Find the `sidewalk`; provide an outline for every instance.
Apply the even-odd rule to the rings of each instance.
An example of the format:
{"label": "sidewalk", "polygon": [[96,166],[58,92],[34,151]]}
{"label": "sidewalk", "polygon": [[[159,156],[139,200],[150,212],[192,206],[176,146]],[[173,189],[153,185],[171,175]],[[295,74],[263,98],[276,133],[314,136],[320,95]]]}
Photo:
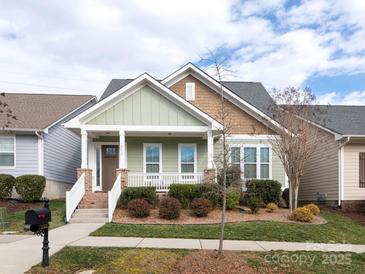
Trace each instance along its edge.
{"label": "sidewalk", "polygon": [[[42,259],[42,238],[38,236],[25,236],[21,240],[22,236],[14,236],[0,235],[1,242],[0,247],[0,274],[10,274],[23,273],[28,270],[34,265],[40,263]],[[102,223],[94,224],[83,224],[70,224],[54,229],[49,232],[50,250],[50,255],[54,254],[68,244],[86,237],[91,233],[103,225]]]}
{"label": "sidewalk", "polygon": [[[157,248],[196,249],[211,250],[218,249],[219,240],[187,239],[159,238],[144,238],[122,237],[85,237],[68,245],[70,246],[109,247],[147,248]],[[339,251],[346,252],[365,253],[365,245],[339,244],[306,243],[300,242],[279,242],[257,241],[224,240],[224,250],[239,251],[266,251],[275,250],[298,251],[316,251],[335,252]]]}

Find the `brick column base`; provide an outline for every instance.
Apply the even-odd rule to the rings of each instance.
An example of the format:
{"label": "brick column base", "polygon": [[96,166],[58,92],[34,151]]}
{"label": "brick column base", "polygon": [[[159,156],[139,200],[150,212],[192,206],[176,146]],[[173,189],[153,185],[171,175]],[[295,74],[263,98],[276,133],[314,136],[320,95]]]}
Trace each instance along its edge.
{"label": "brick column base", "polygon": [[92,169],[84,168],[78,168],[77,171],[77,178],[78,178],[83,174],[85,174],[85,193],[91,193],[92,191]]}
{"label": "brick column base", "polygon": [[204,169],[204,175],[203,182],[206,183],[215,183],[215,169]]}
{"label": "brick column base", "polygon": [[124,168],[117,168],[116,171],[116,175],[117,177],[120,173],[121,175],[121,185],[122,189],[124,189],[128,187],[128,169]]}

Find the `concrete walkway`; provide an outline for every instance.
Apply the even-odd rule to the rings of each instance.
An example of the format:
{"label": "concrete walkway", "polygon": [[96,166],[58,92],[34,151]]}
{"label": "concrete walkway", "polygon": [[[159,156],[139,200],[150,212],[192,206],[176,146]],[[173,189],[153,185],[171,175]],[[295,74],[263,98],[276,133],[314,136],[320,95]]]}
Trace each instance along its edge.
{"label": "concrete walkway", "polygon": [[[23,273],[28,270],[34,265],[40,263],[42,259],[42,238],[38,236],[19,236],[15,235],[11,237],[7,235],[0,235],[0,243],[0,274],[10,274]],[[89,223],[85,224],[79,223],[81,224],[70,224],[54,229],[49,232],[50,250],[50,255],[55,253],[67,245],[86,237],[91,233],[103,225],[103,223],[91,224]]]}
{"label": "concrete walkway", "polygon": [[[218,249],[218,240],[188,239],[160,238],[145,238],[123,237],[86,237],[67,245],[74,246],[107,247],[118,247],[141,248],[155,248],[198,249],[211,250]],[[224,250],[243,251],[266,251],[275,250],[298,251],[323,251],[330,252],[337,251],[361,253],[365,253],[365,245],[339,244],[306,243],[300,242],[279,242],[257,241],[224,240]]]}

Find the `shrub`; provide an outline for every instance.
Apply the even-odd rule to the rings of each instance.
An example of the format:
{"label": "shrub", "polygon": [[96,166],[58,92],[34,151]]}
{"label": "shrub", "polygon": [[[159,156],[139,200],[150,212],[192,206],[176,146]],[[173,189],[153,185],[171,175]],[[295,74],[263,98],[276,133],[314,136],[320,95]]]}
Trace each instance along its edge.
{"label": "shrub", "polygon": [[[241,171],[239,167],[231,165],[231,166],[228,167],[226,171],[226,186],[228,187],[233,186],[237,186],[241,180]],[[224,180],[223,171],[224,171],[222,168],[218,170],[217,176],[217,180],[218,184],[223,185],[223,178]]]}
{"label": "shrub", "polygon": [[181,204],[182,208],[188,208],[192,200],[199,197],[199,190],[197,185],[191,184],[171,184],[170,187],[168,195],[179,200]]}
{"label": "shrub", "polygon": [[31,202],[40,200],[44,191],[46,180],[47,179],[43,176],[37,175],[24,175],[17,177],[15,180],[15,187],[16,191],[21,197],[24,202]]}
{"label": "shrub", "polygon": [[127,208],[129,201],[136,199],[143,199],[147,201],[150,205],[155,206],[156,206],[158,201],[158,197],[156,193],[155,187],[128,187],[123,191],[122,192],[119,201],[120,205],[124,208]]}
{"label": "shrub", "polygon": [[146,217],[150,215],[150,205],[146,200],[142,199],[135,199],[128,202],[128,214],[133,217],[142,218]]}
{"label": "shrub", "polygon": [[307,205],[306,204],[305,208],[309,209],[312,213],[314,216],[318,216],[320,214],[320,210],[318,206],[313,203],[311,203]]}
{"label": "shrub", "polygon": [[208,199],[200,198],[194,198],[190,205],[190,209],[193,215],[199,217],[203,217],[208,215],[212,208],[212,204]]}
{"label": "shrub", "polygon": [[0,199],[3,199],[10,198],[12,193],[13,188],[15,183],[15,179],[12,175],[4,174],[0,174]]}
{"label": "shrub", "polygon": [[283,198],[285,202],[287,207],[289,207],[289,188],[285,188],[283,192],[282,193],[282,198]]}
{"label": "shrub", "polygon": [[261,196],[257,195],[251,195],[253,194],[249,195],[247,201],[247,205],[251,211],[253,213],[251,214],[256,214],[259,210],[263,202]]}
{"label": "shrub", "polygon": [[242,206],[246,206],[247,204],[248,195],[247,192],[241,192],[240,194],[239,205]]}
{"label": "shrub", "polygon": [[237,189],[233,188],[229,188],[227,189],[226,200],[226,209],[231,210],[235,208],[239,203],[240,195],[240,191]]}
{"label": "shrub", "polygon": [[302,222],[312,222],[312,221],[314,217],[313,213],[307,208],[305,207],[300,207],[296,209],[295,209],[289,217],[290,221],[291,220]]}
{"label": "shrub", "polygon": [[200,184],[196,185],[197,187],[197,194],[200,195],[195,198],[203,198],[207,199],[211,202],[213,207],[215,207],[221,204],[222,199],[221,192],[221,188],[218,184],[214,183],[215,184]]}
{"label": "shrub", "polygon": [[281,185],[278,181],[274,180],[249,180],[246,185],[247,189],[247,193],[255,195],[260,195],[265,205],[271,202],[278,204],[280,200],[281,189]]}
{"label": "shrub", "polygon": [[273,212],[277,210],[278,209],[278,205],[274,203],[268,203],[266,206],[266,212]]}
{"label": "shrub", "polygon": [[159,208],[159,217],[165,219],[177,219],[180,215],[181,206],[180,202],[176,198],[170,197],[165,197],[160,201]]}

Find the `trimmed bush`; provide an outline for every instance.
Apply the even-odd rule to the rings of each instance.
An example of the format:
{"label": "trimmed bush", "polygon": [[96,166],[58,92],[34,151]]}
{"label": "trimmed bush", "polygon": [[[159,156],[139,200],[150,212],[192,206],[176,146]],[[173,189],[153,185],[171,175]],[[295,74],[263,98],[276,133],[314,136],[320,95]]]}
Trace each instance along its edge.
{"label": "trimmed bush", "polygon": [[208,199],[200,198],[194,198],[190,205],[190,209],[192,214],[197,217],[204,217],[208,215],[212,208],[212,204]]}
{"label": "trimmed bush", "polygon": [[197,187],[197,192],[199,196],[195,198],[203,198],[207,199],[211,202],[213,207],[215,207],[221,204],[222,200],[221,191],[221,186],[215,183],[213,184],[198,184]]}
{"label": "trimmed bush", "polygon": [[247,205],[251,211],[252,215],[253,214],[259,213],[258,212],[263,202],[261,197],[258,195],[249,195],[247,201]]}
{"label": "trimmed bush", "polygon": [[135,199],[128,202],[128,214],[133,217],[139,218],[143,218],[149,216],[150,214],[150,205],[146,200],[142,199]]}
{"label": "trimmed bush", "polygon": [[[226,186],[229,187],[234,186],[238,186],[238,185],[241,180],[241,171],[239,167],[230,165],[226,171]],[[218,184],[223,185],[223,181],[224,177],[223,175],[224,171],[223,169],[219,169],[217,175],[217,180]]]}
{"label": "trimmed bush", "polygon": [[282,193],[282,198],[283,198],[285,202],[287,207],[289,207],[289,198],[290,200],[289,193],[289,188],[285,188],[283,192]]}
{"label": "trimmed bush", "polygon": [[183,209],[184,208],[185,209],[189,207],[190,203],[194,198],[198,198],[200,196],[199,193],[199,188],[197,185],[193,184],[171,184],[170,187],[168,195],[179,200]]}
{"label": "trimmed bush", "polygon": [[45,188],[46,179],[44,176],[36,175],[21,175],[23,176],[18,176],[15,180],[15,187],[16,191],[21,197],[24,202],[28,202],[39,201],[42,196],[43,193]]}
{"label": "trimmed bush", "polygon": [[158,201],[158,197],[156,193],[155,187],[128,187],[123,191],[122,192],[119,201],[120,205],[124,208],[127,208],[128,203],[132,200],[137,199],[143,199],[147,201],[150,205],[155,206],[157,205]]}
{"label": "trimmed bush", "polygon": [[242,206],[246,206],[247,204],[248,195],[247,192],[241,192],[240,194],[239,205]]}
{"label": "trimmed bush", "polygon": [[229,188],[227,189],[226,200],[226,209],[231,210],[235,208],[239,203],[240,195],[240,191],[237,189],[233,188]]}
{"label": "trimmed bush", "polygon": [[310,210],[314,216],[318,216],[320,214],[320,210],[318,206],[313,203],[309,203],[311,204],[308,204],[304,207]]}
{"label": "trimmed bush", "polygon": [[276,211],[278,209],[278,205],[274,203],[268,203],[266,206],[266,212],[271,212],[269,213]]}
{"label": "trimmed bush", "polygon": [[177,219],[180,215],[181,206],[180,202],[176,198],[170,197],[166,197],[162,199],[161,200],[159,204],[159,217],[161,218],[170,220],[171,219]]}
{"label": "trimmed bush", "polygon": [[260,195],[265,205],[271,202],[278,204],[280,200],[281,190],[281,185],[278,181],[274,180],[249,180],[246,185],[248,194],[259,195]]}
{"label": "trimmed bush", "polygon": [[289,217],[290,220],[302,222],[312,222],[312,221],[314,217],[313,213],[307,208],[305,207],[300,207],[296,209],[295,209]]}
{"label": "trimmed bush", "polygon": [[3,199],[10,198],[12,193],[13,188],[15,184],[15,179],[12,175],[4,174],[0,174],[0,199]]}

